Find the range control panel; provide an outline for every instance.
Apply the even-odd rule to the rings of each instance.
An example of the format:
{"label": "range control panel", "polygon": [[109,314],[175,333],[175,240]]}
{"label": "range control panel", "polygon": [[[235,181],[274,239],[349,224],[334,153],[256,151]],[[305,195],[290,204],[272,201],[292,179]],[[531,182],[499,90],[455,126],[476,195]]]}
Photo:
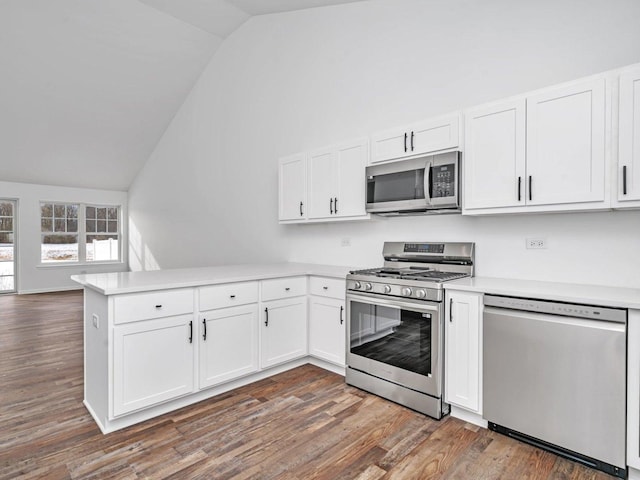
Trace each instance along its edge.
{"label": "range control panel", "polygon": [[608,321],[620,323],[626,323],[627,317],[627,310],[595,306],[556,302],[541,300],[489,295],[485,295],[484,300],[484,305],[508,309],[525,311],[570,317],[575,317],[588,319]]}

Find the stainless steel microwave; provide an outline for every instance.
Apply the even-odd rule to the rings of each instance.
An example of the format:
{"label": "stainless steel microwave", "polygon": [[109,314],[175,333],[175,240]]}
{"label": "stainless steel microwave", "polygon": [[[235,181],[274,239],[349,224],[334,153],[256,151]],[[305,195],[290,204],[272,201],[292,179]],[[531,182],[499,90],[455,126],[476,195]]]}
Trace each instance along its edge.
{"label": "stainless steel microwave", "polygon": [[382,215],[410,215],[432,213],[457,213],[461,212],[460,189],[460,152],[456,151],[366,167],[367,190],[366,207],[367,212]]}

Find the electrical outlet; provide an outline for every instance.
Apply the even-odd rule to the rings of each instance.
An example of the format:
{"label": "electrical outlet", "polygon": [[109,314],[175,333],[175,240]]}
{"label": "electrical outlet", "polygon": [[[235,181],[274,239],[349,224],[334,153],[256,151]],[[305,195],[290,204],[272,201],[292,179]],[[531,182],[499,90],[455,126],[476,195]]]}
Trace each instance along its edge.
{"label": "electrical outlet", "polygon": [[350,247],[351,245],[351,239],[347,237],[343,238],[342,238],[341,242],[341,246],[344,247]]}
{"label": "electrical outlet", "polygon": [[537,237],[538,238],[527,238],[526,241],[526,248],[529,249],[545,249],[547,248],[547,244],[546,239]]}
{"label": "electrical outlet", "polygon": [[99,317],[97,314],[93,314],[92,317],[92,321],[93,325],[95,328],[99,328]]}

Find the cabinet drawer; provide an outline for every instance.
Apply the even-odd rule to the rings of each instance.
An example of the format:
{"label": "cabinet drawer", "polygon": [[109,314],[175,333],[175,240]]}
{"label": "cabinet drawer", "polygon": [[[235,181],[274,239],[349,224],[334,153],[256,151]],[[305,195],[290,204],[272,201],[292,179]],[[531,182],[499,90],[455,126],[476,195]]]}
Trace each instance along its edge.
{"label": "cabinet drawer", "polygon": [[269,280],[262,281],[262,300],[265,301],[293,297],[307,294],[307,279],[305,275],[300,277],[293,277]]}
{"label": "cabinet drawer", "polygon": [[258,282],[244,282],[242,283],[237,283],[207,286],[199,288],[200,300],[200,311],[210,310],[254,303],[258,302]]}
{"label": "cabinet drawer", "polygon": [[142,320],[166,317],[190,313],[194,310],[193,289],[176,289],[174,290],[164,290],[145,293],[128,294],[120,295],[114,297],[114,324],[120,324]]}
{"label": "cabinet drawer", "polygon": [[310,294],[314,295],[339,299],[344,299],[346,286],[344,279],[340,279],[320,277],[311,277],[309,286],[310,288]]}

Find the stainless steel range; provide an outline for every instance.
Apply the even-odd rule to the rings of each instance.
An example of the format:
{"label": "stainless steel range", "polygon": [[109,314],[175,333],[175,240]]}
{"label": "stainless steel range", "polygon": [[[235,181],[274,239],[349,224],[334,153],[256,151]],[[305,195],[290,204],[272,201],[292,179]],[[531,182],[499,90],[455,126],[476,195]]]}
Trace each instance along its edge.
{"label": "stainless steel range", "polygon": [[347,360],[346,383],[381,396],[438,419],[448,413],[448,405],[443,402],[443,380],[444,282],[474,275],[474,243],[419,243],[385,242],[383,250],[384,264],[381,268],[353,271],[347,277],[346,308],[347,320]]}

